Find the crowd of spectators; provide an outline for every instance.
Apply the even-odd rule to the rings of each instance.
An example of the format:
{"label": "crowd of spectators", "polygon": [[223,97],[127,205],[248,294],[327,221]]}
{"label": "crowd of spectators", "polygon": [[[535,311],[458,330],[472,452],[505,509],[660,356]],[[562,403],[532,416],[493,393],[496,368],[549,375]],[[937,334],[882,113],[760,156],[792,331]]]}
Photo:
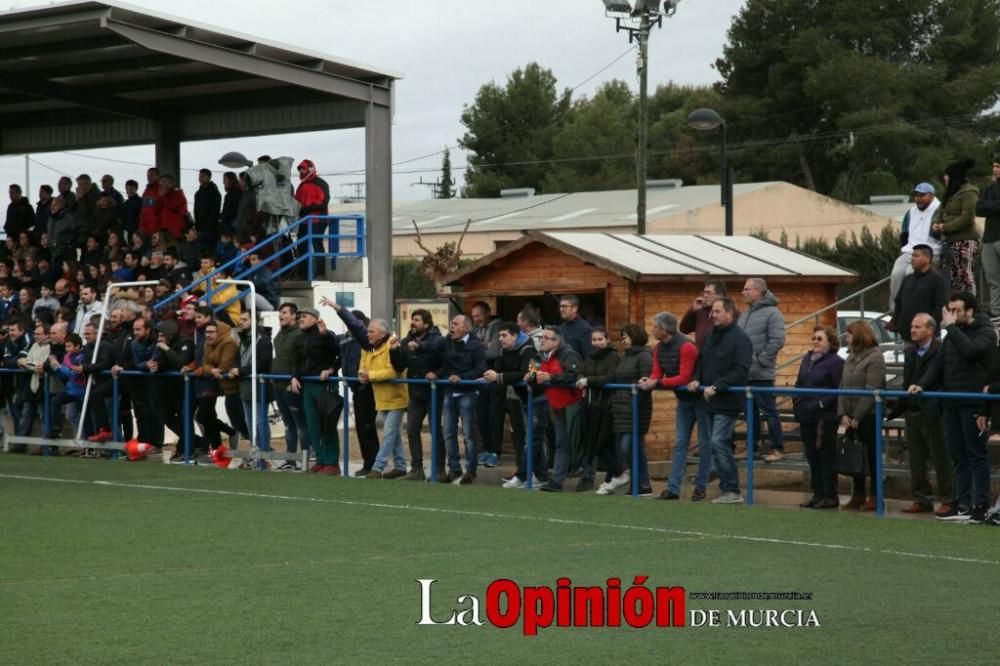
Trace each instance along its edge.
{"label": "crowd of spectators", "polygon": [[[364,466],[355,475],[381,479],[425,480],[421,426],[436,413],[444,444],[435,465],[443,482],[475,483],[479,466],[497,467],[509,418],[517,464],[502,486],[519,489],[531,481],[547,492],[563,492],[572,477],[575,491],[610,495],[631,482],[642,496],[653,496],[644,440],[652,424],[654,390],[675,392],[675,443],[669,479],[659,498],[680,500],[691,437],[696,431],[699,459],[689,499],[703,502],[712,478],[718,478],[717,505],[742,503],[734,432],[746,400],[731,387],[754,386],[755,448],[766,464],[785,460],[784,432],[773,394],[778,355],[786,343],[780,301],[761,277],[745,281],[742,310],[719,280],[709,280],[683,316],[655,313],[651,331],[636,322],[621,327],[617,351],[610,331],[581,317],[579,298],[569,294],[559,298],[560,325],[542,326],[540,309],[529,301],[513,321],[500,321],[483,301],[451,319],[443,335],[426,309],[412,312],[409,335],[399,341],[388,322],[324,299],[348,329],[339,337],[328,331],[317,310],[283,302],[266,265],[268,253],[246,250],[256,236],[224,219],[242,207],[229,197],[242,180],[227,173],[225,201],[204,169],[191,220],[184,195],[171,177],[150,169],[142,198],[133,180],[120,195],[107,175],[99,188],[83,174],[74,192],[63,178],[57,197],[44,185],[34,208],[13,185],[5,228],[8,236],[0,262],[0,336],[5,366],[30,371],[1,377],[4,402],[19,434],[30,434],[44,400],[43,377],[52,383],[48,437],[56,437],[65,416],[95,443],[112,439],[106,371],[130,370],[121,392],[122,436],[129,439],[133,413],[139,438],[161,448],[166,427],[187,443],[178,390],[156,390],[148,375],[164,372],[192,373],[199,431],[188,444],[198,453],[237,443],[254,425],[261,450],[271,447],[266,418],[253,422],[249,384],[254,346],[258,373],[287,373],[289,382],[261,383],[265,405],[275,399],[285,428],[287,450],[312,449],[314,474],[340,475],[338,429],[329,427],[329,389],[322,382],[338,374],[352,378],[352,404]],[[960,219],[977,207],[987,213],[986,237],[997,235],[996,184],[981,199],[966,177],[969,163],[948,166],[944,201],[938,203],[928,182],[914,188],[914,204],[904,219],[900,258],[893,269],[891,323],[905,341],[904,387],[909,395],[888,417],[904,416],[914,498],[906,513],[933,512],[941,520],[999,524],[1000,514],[990,507],[990,470],[985,441],[994,421],[982,393],[1000,393],[996,324],[975,297],[968,264],[979,248]],[[812,494],[803,509],[876,510],[876,414],[872,395],[797,394],[792,403],[809,465]],[[794,384],[797,388],[884,390],[886,362],[869,322],[852,321],[843,333],[817,325]],[[229,275],[217,265],[237,256],[259,268],[258,310],[278,308],[280,332],[260,328],[252,345],[250,315],[232,287],[207,279]],[[850,500],[841,505],[837,485],[838,435],[853,435],[863,448],[864,466],[854,477]],[[110,283],[157,279],[156,288],[114,290],[106,339],[95,346],[101,294]],[[326,196],[308,160],[300,166],[305,207]],[[191,283],[205,285],[174,305],[160,305],[165,297]],[[935,390],[973,394],[960,400],[925,399],[919,394]],[[96,405],[81,416],[84,387],[94,377]],[[937,508],[926,469],[935,465],[939,501]],[[436,379],[440,390],[393,380]],[[638,387],[637,415],[631,392],[606,388],[612,384]],[[525,460],[527,433],[535,442],[532,461]],[[217,416],[219,397],[228,419]],[[606,475],[597,485],[598,462]]]}
{"label": "crowd of spectators", "polygon": [[[252,269],[256,311],[275,310],[280,303],[280,285],[272,272],[274,246],[259,243],[265,236],[264,218],[256,212],[256,195],[248,179],[225,172],[221,192],[208,168],[200,170],[192,205],[172,175],[148,168],[144,185],[129,179],[120,192],[113,177],[105,174],[97,185],[87,173],[40,186],[33,205],[19,184],[10,185],[0,256],[0,344],[5,368],[31,370],[31,376],[5,374],[0,382],[2,398],[18,435],[29,435],[43,414],[49,414],[44,434],[55,437],[63,426],[63,412],[75,429],[79,426],[83,387],[92,379],[93,393],[82,428],[86,437],[97,444],[113,438],[107,413],[112,396],[107,370],[147,373],[192,371],[197,377],[200,423],[205,432],[195,438],[198,449],[217,444],[222,432],[233,442],[248,435],[238,383],[244,357],[235,330],[245,337],[250,293],[243,298],[235,286],[220,282],[245,269]],[[179,390],[159,394],[145,378],[128,373],[122,385],[120,410],[125,439],[131,438],[134,419],[141,440],[161,446],[164,426],[183,436]],[[300,185],[296,193],[301,205],[326,210],[330,191],[307,159],[299,165]],[[207,417],[216,397],[222,397],[230,420],[216,422]],[[107,321],[104,338],[95,350],[97,324],[106,311]]]}

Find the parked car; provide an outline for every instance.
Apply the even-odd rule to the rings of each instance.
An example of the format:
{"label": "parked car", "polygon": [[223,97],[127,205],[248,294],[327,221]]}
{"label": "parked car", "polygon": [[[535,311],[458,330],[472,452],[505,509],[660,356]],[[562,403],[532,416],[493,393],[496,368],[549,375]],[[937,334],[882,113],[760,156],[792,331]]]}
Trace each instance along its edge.
{"label": "parked car", "polygon": [[904,360],[904,341],[897,333],[889,331],[886,327],[891,318],[891,314],[878,315],[877,311],[865,311],[863,317],[861,311],[853,310],[839,310],[837,314],[837,328],[841,343],[838,353],[841,357],[847,359],[847,350],[844,341],[844,336],[847,326],[852,322],[863,319],[871,325],[875,333],[876,339],[883,351],[886,364],[902,364]]}

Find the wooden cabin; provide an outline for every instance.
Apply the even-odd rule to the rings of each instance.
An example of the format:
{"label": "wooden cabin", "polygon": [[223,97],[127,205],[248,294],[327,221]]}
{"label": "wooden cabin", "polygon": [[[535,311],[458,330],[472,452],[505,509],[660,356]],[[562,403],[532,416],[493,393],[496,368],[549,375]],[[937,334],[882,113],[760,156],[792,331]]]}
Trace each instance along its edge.
{"label": "wooden cabin", "polygon": [[[651,331],[653,314],[666,310],[681,318],[701,291],[705,279],[722,279],[730,295],[742,309],[741,291],[747,277],[763,277],[776,297],[788,325],[806,316],[810,318],[786,331],[786,344],[778,359],[780,370],[776,385],[794,385],[799,358],[809,347],[813,326],[818,322],[836,327],[836,313],[833,309],[814,317],[809,316],[835,301],[838,284],[857,281],[856,273],[752,236],[650,235],[570,232],[532,232],[447,277],[451,299],[467,313],[475,301],[486,301],[501,319],[512,320],[527,301],[540,306],[545,322],[558,323],[558,297],[573,293],[581,299],[581,313],[590,323],[606,325],[614,342],[620,329],[629,322],[641,322]],[[653,422],[646,445],[651,461],[668,459],[674,442],[674,397],[670,391],[659,391],[655,397]]]}

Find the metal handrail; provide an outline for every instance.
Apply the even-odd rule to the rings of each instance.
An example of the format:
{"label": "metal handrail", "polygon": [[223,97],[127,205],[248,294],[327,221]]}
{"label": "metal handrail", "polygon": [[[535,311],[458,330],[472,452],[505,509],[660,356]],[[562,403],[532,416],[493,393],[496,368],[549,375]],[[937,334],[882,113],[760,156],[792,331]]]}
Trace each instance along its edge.
{"label": "metal handrail", "polygon": [[891,276],[882,279],[863,289],[853,293],[810,314],[800,318],[785,326],[786,331],[815,317],[831,309],[836,308],[840,305],[850,301],[877,287],[880,286],[891,280]]}
{"label": "metal handrail", "polygon": [[[211,281],[222,271],[242,264],[246,256],[271,245],[281,237],[290,236],[292,230],[296,229],[304,222],[311,222],[318,219],[337,220],[355,220],[358,224],[356,233],[341,236],[346,240],[354,239],[358,241],[359,252],[363,253],[365,229],[364,224],[365,217],[360,214],[338,214],[336,215],[309,215],[267,237],[248,250],[240,252],[233,258],[219,266],[209,274],[198,278],[189,285],[182,289],[171,293],[153,305],[154,311],[160,308],[190,292],[197,287],[207,282],[211,285]],[[302,245],[302,241],[312,241],[311,223],[309,229],[309,234],[293,241],[292,246]],[[244,278],[259,269],[254,266],[249,269],[240,273],[238,278]],[[311,259],[313,255],[311,242],[308,242],[305,256]],[[357,256],[358,252],[344,254],[338,254],[338,256]],[[212,292],[208,289],[207,296]]]}

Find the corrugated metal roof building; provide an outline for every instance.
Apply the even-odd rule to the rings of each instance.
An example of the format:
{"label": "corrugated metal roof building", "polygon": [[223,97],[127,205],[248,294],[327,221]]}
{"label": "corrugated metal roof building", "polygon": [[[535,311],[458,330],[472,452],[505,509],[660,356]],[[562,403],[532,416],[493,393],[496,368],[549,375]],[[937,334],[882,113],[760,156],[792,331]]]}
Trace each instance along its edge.
{"label": "corrugated metal roof building", "polygon": [[[485,300],[503,320],[512,320],[528,301],[539,306],[547,323],[558,323],[558,296],[573,293],[581,299],[581,315],[593,324],[606,325],[614,342],[623,326],[630,322],[641,323],[650,331],[654,314],[667,310],[682,318],[708,278],[722,279],[734,300],[743,308],[739,294],[747,277],[765,278],[787,322],[798,320],[835,301],[838,284],[857,281],[856,273],[758,238],[745,236],[659,235],[534,231],[445,278],[456,303],[468,313],[474,301]],[[674,440],[672,394],[659,392],[647,445],[654,459],[663,459]],[[812,320],[788,330],[786,344],[779,357],[779,364],[802,355],[808,349],[814,324]],[[793,384],[797,367],[794,362],[779,374],[778,385]],[[835,313],[831,311],[819,316],[822,323],[835,326]]]}
{"label": "corrugated metal roof building", "polygon": [[[578,231],[628,232],[636,229],[636,190],[615,190],[507,198],[394,201],[392,216],[394,257],[422,256],[414,229],[415,222],[426,245],[433,248],[459,239],[468,220],[472,220],[461,246],[466,256],[483,256],[531,231]],[[859,233],[864,225],[876,233],[892,220],[888,217],[784,182],[740,183],[734,186],[735,233],[746,235],[763,229],[776,241],[784,230],[792,241],[814,237],[833,238],[842,231]],[[647,232],[653,234],[720,234],[724,227],[724,210],[720,203],[720,190],[716,184],[678,187],[651,187],[647,195]],[[335,212],[358,212],[364,204],[339,204],[332,207]]]}

